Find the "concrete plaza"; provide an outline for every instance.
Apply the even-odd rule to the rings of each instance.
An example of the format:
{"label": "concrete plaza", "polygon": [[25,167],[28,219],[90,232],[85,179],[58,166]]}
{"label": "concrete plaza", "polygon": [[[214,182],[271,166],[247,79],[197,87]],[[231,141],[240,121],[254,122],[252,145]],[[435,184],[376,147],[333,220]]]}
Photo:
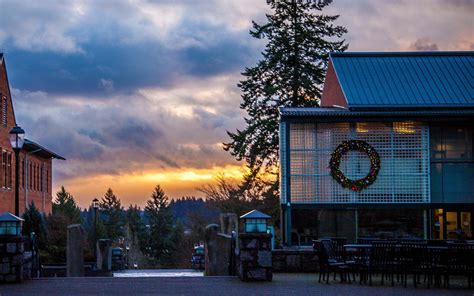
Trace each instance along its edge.
{"label": "concrete plaza", "polygon": [[274,274],[273,282],[241,282],[237,277],[139,277],[135,278],[129,277],[91,278],[52,278],[31,280],[18,284],[0,285],[0,296],[21,295],[148,295],[282,295],[302,295],[306,296],[315,295],[352,295],[356,296],[371,295],[382,295],[386,296],[395,295],[467,295],[472,296],[474,291],[467,289],[466,282],[453,283],[453,287],[449,289],[431,288],[422,287],[416,288],[411,287],[405,288],[399,284],[392,287],[390,285],[380,286],[378,281],[373,287],[357,284],[343,284],[332,281],[329,285],[317,283],[317,274]]}

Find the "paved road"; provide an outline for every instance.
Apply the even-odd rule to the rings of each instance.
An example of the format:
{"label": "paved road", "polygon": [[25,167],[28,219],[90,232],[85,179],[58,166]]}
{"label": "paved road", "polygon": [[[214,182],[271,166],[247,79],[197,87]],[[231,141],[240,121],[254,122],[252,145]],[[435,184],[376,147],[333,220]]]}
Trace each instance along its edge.
{"label": "paved road", "polygon": [[334,283],[328,285],[324,284],[318,284],[314,274],[275,274],[273,282],[251,283],[245,283],[233,277],[173,277],[113,278],[57,278],[32,280],[19,284],[0,285],[0,296],[21,295],[147,295],[223,295],[227,296],[236,295],[297,295],[312,296],[322,295],[326,296],[341,295],[363,296],[368,295],[381,295],[385,296],[398,295],[467,295],[472,296],[474,291],[459,287],[447,290],[446,289],[406,288],[399,286],[365,286]]}

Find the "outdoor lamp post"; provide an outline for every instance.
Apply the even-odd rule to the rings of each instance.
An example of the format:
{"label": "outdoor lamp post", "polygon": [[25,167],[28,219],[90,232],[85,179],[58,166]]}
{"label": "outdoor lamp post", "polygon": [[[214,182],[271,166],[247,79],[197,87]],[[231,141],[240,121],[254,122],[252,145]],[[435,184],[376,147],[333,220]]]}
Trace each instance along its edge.
{"label": "outdoor lamp post", "polygon": [[271,217],[257,210],[252,210],[252,211],[245,214],[240,217],[240,219],[242,219],[244,223],[244,233],[267,233],[267,225],[268,219],[272,218]]}
{"label": "outdoor lamp post", "polygon": [[97,214],[99,207],[99,200],[96,198],[94,198],[92,202],[92,207],[94,210],[94,228],[98,227],[97,226],[97,216],[98,212]]}
{"label": "outdoor lamp post", "polygon": [[96,198],[94,198],[91,205],[94,211],[94,217],[93,236],[93,248],[96,248],[96,245],[95,247],[98,238],[97,227],[98,211],[100,204],[99,205],[99,200]]}
{"label": "outdoor lamp post", "polygon": [[12,236],[16,237],[21,236],[21,224],[25,220],[12,214],[7,212],[0,215],[0,237],[11,236]]}
{"label": "outdoor lamp post", "polygon": [[16,126],[9,131],[10,142],[15,153],[15,215],[19,217],[19,154],[23,146],[25,137],[25,132],[20,126]]}

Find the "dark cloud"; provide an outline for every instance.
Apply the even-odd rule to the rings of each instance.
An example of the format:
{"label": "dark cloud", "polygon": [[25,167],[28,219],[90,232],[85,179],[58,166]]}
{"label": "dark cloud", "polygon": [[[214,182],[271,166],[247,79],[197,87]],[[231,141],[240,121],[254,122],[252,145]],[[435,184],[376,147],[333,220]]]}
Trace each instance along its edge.
{"label": "dark cloud", "polygon": [[243,33],[222,32],[217,28],[205,30],[210,33],[222,34],[223,38],[212,38],[199,40],[199,45],[190,45],[186,47],[177,49],[169,48],[157,41],[129,43],[109,43],[98,39],[90,40],[86,43],[81,45],[85,53],[73,54],[59,54],[52,52],[33,52],[22,50],[6,51],[6,58],[8,62],[10,81],[13,87],[25,90],[38,91],[44,91],[52,94],[95,95],[103,93],[120,92],[131,92],[144,87],[165,87],[171,85],[182,76],[193,76],[206,77],[240,70],[241,66],[258,54],[251,51],[249,43],[243,38]]}
{"label": "dark cloud", "polygon": [[440,0],[440,2],[444,5],[450,5],[466,9],[474,10],[474,1],[472,0],[454,0],[446,1]]}
{"label": "dark cloud", "polygon": [[96,142],[68,127],[56,121],[52,118],[48,116],[42,116],[35,120],[31,120],[27,117],[21,117],[21,123],[27,132],[27,137],[34,141],[38,141],[43,145],[63,156],[67,158],[75,159],[83,161],[88,160],[86,161],[98,159],[103,154],[105,150],[103,146]]}
{"label": "dark cloud", "polygon": [[438,45],[430,40],[430,38],[418,38],[410,47],[410,49],[418,51],[437,51],[438,49]]}

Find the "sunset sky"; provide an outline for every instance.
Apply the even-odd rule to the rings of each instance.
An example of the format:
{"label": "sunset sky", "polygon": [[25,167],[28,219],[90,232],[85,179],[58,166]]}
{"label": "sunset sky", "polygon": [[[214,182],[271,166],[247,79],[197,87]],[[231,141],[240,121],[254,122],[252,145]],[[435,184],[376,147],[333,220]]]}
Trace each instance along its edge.
{"label": "sunset sky", "polygon": [[[156,184],[161,184],[168,195],[174,198],[186,195],[203,196],[195,188],[212,181],[217,172],[232,178],[240,178],[242,165],[222,149],[222,142],[228,141],[225,131],[243,127],[243,112],[239,109],[240,93],[236,85],[245,66],[254,66],[266,41],[252,39],[248,33],[252,20],[263,22],[268,8],[265,0],[148,1],[142,0],[86,1],[36,1],[0,0],[0,53],[4,51],[18,124],[25,129],[28,138],[41,144],[66,157],[68,161],[54,161],[54,186],[56,190],[62,185],[75,196],[80,206],[88,206],[93,198],[102,196],[108,187],[112,188],[125,206],[132,202],[143,206]],[[341,14],[338,24],[346,26],[349,32],[346,36],[351,51],[464,50],[474,50],[474,0],[357,0],[336,0],[325,13]]]}

